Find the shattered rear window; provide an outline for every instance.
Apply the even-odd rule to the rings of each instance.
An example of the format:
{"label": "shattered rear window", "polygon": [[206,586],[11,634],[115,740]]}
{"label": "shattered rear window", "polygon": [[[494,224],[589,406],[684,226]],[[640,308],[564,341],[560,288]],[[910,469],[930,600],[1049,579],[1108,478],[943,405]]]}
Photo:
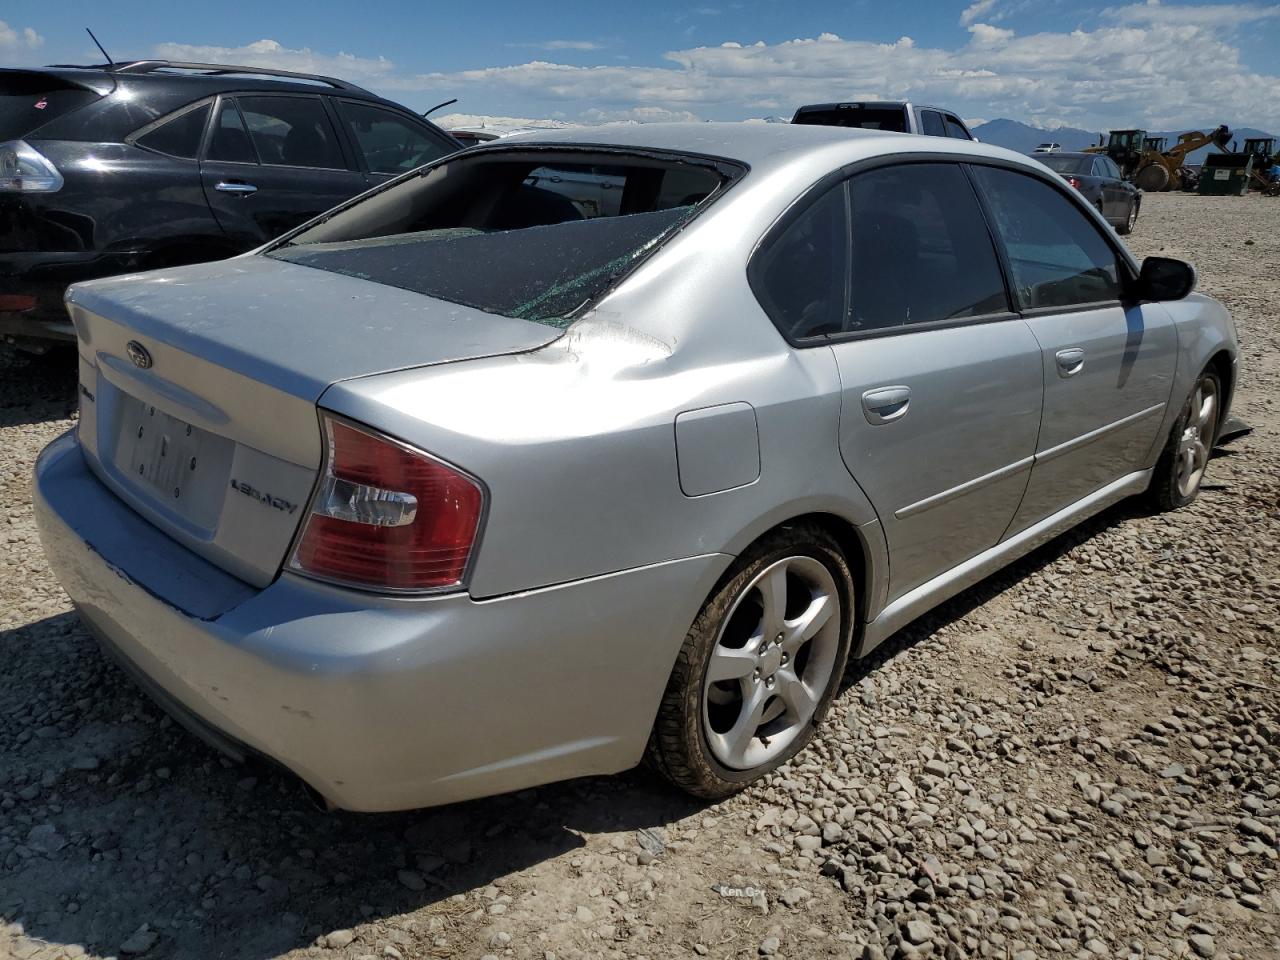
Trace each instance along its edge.
{"label": "shattered rear window", "polygon": [[267,254],[273,258],[392,286],[501,315],[563,327],[699,212],[700,207],[729,182],[733,175],[713,161],[608,155],[596,162],[554,150],[483,151],[445,161],[369,197],[293,237]]}

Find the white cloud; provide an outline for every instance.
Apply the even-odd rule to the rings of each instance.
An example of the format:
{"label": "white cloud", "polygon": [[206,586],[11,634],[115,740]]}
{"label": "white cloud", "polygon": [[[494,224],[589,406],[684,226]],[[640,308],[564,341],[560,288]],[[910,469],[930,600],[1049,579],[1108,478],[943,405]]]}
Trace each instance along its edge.
{"label": "white cloud", "polygon": [[985,23],[975,23],[967,28],[976,44],[995,44],[1007,41],[1015,36],[1014,30],[995,27]]}
{"label": "white cloud", "polygon": [[155,56],[162,59],[182,61],[209,62],[273,68],[338,77],[358,83],[375,84],[392,82],[397,74],[397,69],[391,61],[384,58],[364,58],[341,52],[330,55],[314,52],[308,48],[290,49],[271,39],[262,39],[240,47],[229,47],[175,43],[161,43],[155,47]]}
{"label": "white cloud", "polygon": [[0,19],[0,51],[12,51],[25,49],[34,50],[42,46],[45,38],[28,26],[19,30]]}
{"label": "white cloud", "polygon": [[788,115],[800,103],[841,99],[906,98],[949,105],[963,114],[1098,128],[1138,125],[1154,129],[1234,123],[1280,129],[1280,76],[1247,68],[1224,30],[1204,22],[1137,21],[1113,12],[1093,29],[1020,34],[982,22],[969,23],[969,42],[953,49],[921,46],[906,36],[891,44],[841,38],[832,33],[774,43],[735,41],[670,51],[665,65],[571,65],[547,59],[450,72],[412,73],[385,59],[287,48],[270,39],[235,48],[162,44],[158,56],[271,66],[329,74],[353,80],[420,107],[457,95],[470,110],[599,120],[737,118],[768,112]]}
{"label": "white cloud", "polygon": [[988,15],[996,5],[997,0],[976,0],[963,10],[960,17],[960,25],[967,26]]}
{"label": "white cloud", "polygon": [[1138,24],[1159,24],[1224,28],[1234,27],[1257,21],[1280,17],[1280,4],[1264,5],[1249,3],[1239,4],[1235,3],[1198,5],[1168,5],[1157,2],[1149,2],[1105,9],[1104,15],[1110,19],[1125,23]]}

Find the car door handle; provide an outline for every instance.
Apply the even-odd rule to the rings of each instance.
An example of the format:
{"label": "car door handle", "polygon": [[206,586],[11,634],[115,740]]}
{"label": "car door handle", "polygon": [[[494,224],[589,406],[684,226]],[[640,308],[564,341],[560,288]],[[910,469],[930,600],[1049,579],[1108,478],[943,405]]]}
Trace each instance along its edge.
{"label": "car door handle", "polygon": [[888,423],[901,419],[908,412],[911,391],[909,387],[900,385],[873,389],[862,394],[862,404],[865,417],[870,424],[877,425]]}
{"label": "car door handle", "polygon": [[247,196],[257,192],[257,187],[253,185],[241,182],[224,181],[216,184],[215,190],[221,192],[244,196]]}
{"label": "car door handle", "polygon": [[1080,348],[1070,348],[1061,350],[1056,353],[1056,359],[1059,377],[1066,378],[1076,375],[1083,369],[1085,356],[1084,350]]}

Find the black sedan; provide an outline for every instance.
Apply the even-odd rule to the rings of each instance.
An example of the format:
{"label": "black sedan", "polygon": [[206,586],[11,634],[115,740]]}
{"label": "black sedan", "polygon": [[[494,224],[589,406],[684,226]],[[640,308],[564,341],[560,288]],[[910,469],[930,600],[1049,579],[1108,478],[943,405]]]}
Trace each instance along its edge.
{"label": "black sedan", "polygon": [[1050,154],[1041,153],[1033,154],[1034,158],[1061,176],[1073,187],[1080,191],[1121,234],[1129,234],[1137,221],[1143,193],[1123,178],[1117,165],[1106,155],[1076,152],[1057,152]]}

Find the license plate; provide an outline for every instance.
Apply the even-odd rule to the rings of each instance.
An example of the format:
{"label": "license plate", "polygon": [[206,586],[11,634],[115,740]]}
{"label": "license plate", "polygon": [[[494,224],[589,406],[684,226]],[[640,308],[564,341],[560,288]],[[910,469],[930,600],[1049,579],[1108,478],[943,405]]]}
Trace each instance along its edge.
{"label": "license plate", "polygon": [[178,501],[189,491],[200,474],[202,449],[207,433],[142,401],[130,400],[121,424],[121,450],[120,466],[132,476],[154,488],[161,498],[171,502]]}
{"label": "license plate", "polygon": [[1229,179],[1230,171],[1226,169],[1221,169],[1214,172],[1214,178],[1218,180],[1224,180]]}

